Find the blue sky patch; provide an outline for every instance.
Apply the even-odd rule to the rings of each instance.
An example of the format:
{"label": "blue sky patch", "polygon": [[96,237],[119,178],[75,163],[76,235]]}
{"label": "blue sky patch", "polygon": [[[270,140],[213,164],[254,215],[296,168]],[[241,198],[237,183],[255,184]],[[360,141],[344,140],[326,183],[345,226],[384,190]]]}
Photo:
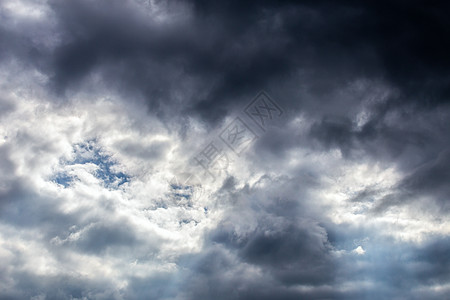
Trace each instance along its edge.
{"label": "blue sky patch", "polygon": [[[97,168],[93,174],[96,178],[100,179],[107,188],[117,188],[130,180],[130,176],[122,172],[118,172],[113,169],[118,163],[112,159],[111,156],[102,151],[102,148],[97,145],[95,139],[84,143],[74,145],[73,150],[75,155],[73,160],[61,162],[65,166],[91,164],[97,165]],[[67,173],[67,171],[59,172],[59,173],[52,179],[52,181],[62,185],[66,188],[77,178]]]}

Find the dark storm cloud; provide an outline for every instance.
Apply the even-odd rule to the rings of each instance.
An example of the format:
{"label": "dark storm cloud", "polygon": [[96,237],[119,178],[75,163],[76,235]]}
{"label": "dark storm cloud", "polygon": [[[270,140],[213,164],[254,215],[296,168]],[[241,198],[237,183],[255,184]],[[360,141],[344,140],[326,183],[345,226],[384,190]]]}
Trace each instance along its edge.
{"label": "dark storm cloud", "polygon": [[[428,288],[434,285],[444,284],[450,275],[448,268],[448,239],[434,238],[420,246],[412,243],[396,243],[391,239],[375,234],[380,229],[367,227],[362,224],[358,226],[347,224],[336,225],[323,218],[321,224],[311,220],[320,220],[321,216],[302,209],[298,201],[291,201],[284,197],[295,197],[288,186],[273,181],[273,190],[281,191],[278,201],[273,201],[270,189],[246,188],[239,191],[231,187],[227,188],[233,197],[241,197],[236,206],[217,228],[212,231],[206,239],[207,243],[202,253],[182,258],[179,263],[187,269],[182,296],[187,299],[316,299],[393,299],[397,298],[420,299],[424,297],[431,299],[440,299],[445,294],[437,289]],[[358,245],[362,245],[366,250],[365,255],[359,256],[351,251]],[[242,197],[235,193],[251,194],[255,197]],[[413,291],[411,287],[420,287],[424,289]],[[252,230],[245,229],[249,224],[253,224]],[[246,206],[239,201],[250,201]],[[366,239],[368,233],[374,240]]]}
{"label": "dark storm cloud", "polygon": [[[277,35],[286,34],[289,40],[288,47],[280,45],[293,67],[318,67],[322,76],[331,71],[330,79],[340,82],[338,75],[344,75],[343,82],[354,76],[388,76],[388,81],[393,82],[403,90],[407,99],[416,100],[418,90],[429,99],[422,99],[427,103],[448,101],[448,66],[450,62],[446,54],[450,47],[448,32],[449,22],[444,13],[449,7],[448,3],[441,1],[432,6],[416,1],[410,1],[407,6],[401,1],[382,2],[370,1],[361,2],[351,1],[342,1],[338,3],[331,1],[266,1],[262,3],[258,1],[235,1],[212,3],[205,1],[196,1],[196,8],[207,17],[212,15],[222,20],[231,30],[239,28],[236,32],[258,21],[272,22],[278,16],[279,30],[263,33]],[[300,50],[308,47],[308,53]],[[313,59],[307,62],[301,60]]]}
{"label": "dark storm cloud", "polygon": [[246,274],[245,270],[249,269],[250,265],[239,265],[235,257],[218,247],[207,250],[201,254],[201,257],[197,257],[199,266],[193,270],[187,283],[185,291],[182,294],[184,299],[237,299],[283,299],[283,300],[304,298],[307,299],[321,299],[338,295],[339,291],[334,293],[325,287],[319,287],[312,291],[297,291],[270,277],[270,270],[264,270],[262,274]]}
{"label": "dark storm cloud", "polygon": [[[420,151],[424,151],[423,147],[428,143],[437,142],[420,127],[422,125],[415,122],[414,127],[404,127],[404,124],[412,121],[405,118],[399,118],[395,124],[386,125],[385,121],[386,115],[384,115],[374,117],[360,128],[355,128],[355,122],[347,117],[326,116],[320,121],[312,125],[309,134],[313,141],[319,141],[320,145],[326,149],[331,149],[335,148],[340,149],[345,157],[354,157],[355,152],[362,150],[367,154],[376,157],[398,158],[409,147],[420,148]],[[406,118],[412,118],[412,115]]]}
{"label": "dark storm cloud", "polygon": [[[233,201],[235,208],[230,209],[225,219],[213,230],[208,235],[206,249],[200,254],[186,258],[187,263],[181,260],[181,265],[187,264],[191,270],[186,283],[187,298],[206,299],[231,299],[235,298],[244,299],[294,299],[302,296],[312,300],[340,294],[325,287],[335,282],[335,260],[332,253],[333,247],[328,241],[326,230],[314,220],[314,213],[305,207],[308,192],[311,188],[310,184],[298,180],[286,181],[282,178],[273,178],[263,177],[257,184],[238,189],[231,179],[220,191],[222,201]],[[315,289],[302,291],[294,289],[298,285],[306,285]],[[264,182],[269,186],[265,188],[257,187]],[[259,271],[251,271],[253,268]]]}
{"label": "dark storm cloud", "polygon": [[[339,4],[330,1],[306,2],[301,3],[286,1],[245,2],[239,1],[212,3],[200,1],[192,3],[187,2],[189,8],[193,6],[193,18],[171,26],[153,24],[122,2],[107,2],[72,1],[53,5],[68,39],[57,49],[54,64],[54,79],[57,89],[63,90],[95,69],[109,63],[115,65],[128,87],[143,92],[151,102],[162,101],[161,96],[170,97],[169,89],[174,87],[172,68],[182,72],[181,80],[192,77],[202,81],[209,93],[202,98],[192,100],[197,103],[197,109],[210,111],[231,103],[236,98],[253,94],[262,87],[273,86],[283,80],[292,79],[292,74],[301,70],[308,72],[308,88],[318,95],[337,89],[346,82],[359,77],[368,78],[384,78],[402,90],[402,100],[428,106],[448,101],[449,60],[447,54],[450,47],[447,37],[448,20],[443,13],[448,5],[442,2],[435,6],[426,6],[418,2],[409,2],[407,7],[400,2],[383,3],[347,1]],[[154,67],[167,70],[155,78],[153,72]],[[152,90],[151,86],[158,86],[158,90]],[[171,2],[176,10],[176,2]],[[135,77],[129,80],[134,71]]]}
{"label": "dark storm cloud", "polygon": [[[100,72],[103,82],[120,93],[129,101],[146,101],[150,111],[168,122],[181,122],[186,115],[198,115],[214,125],[232,109],[240,108],[261,89],[268,89],[282,106],[288,108],[287,121],[299,110],[318,120],[311,128],[310,138],[320,143],[325,149],[338,148],[347,156],[360,150],[377,159],[397,159],[409,146],[434,148],[426,156],[437,155],[442,149],[442,142],[429,140],[428,128],[396,126],[407,119],[414,120],[423,110],[432,111],[431,117],[448,102],[449,60],[446,54],[450,48],[446,38],[448,21],[442,13],[449,5],[442,2],[434,6],[426,6],[418,2],[409,2],[407,7],[400,2],[385,3],[344,1],[339,4],[330,1],[304,2],[287,1],[241,2],[167,2],[168,12],[179,12],[180,21],[164,24],[158,23],[142,13],[136,7],[116,1],[110,2],[71,1],[63,3],[54,2],[52,7],[58,19],[64,39],[47,61],[45,70],[52,77],[51,84],[60,95],[68,91],[76,92],[92,72]],[[340,93],[351,81],[365,79],[368,86],[373,81],[384,81],[387,88],[397,92],[368,109],[371,115],[367,123],[358,131],[353,128],[355,115],[362,99],[352,94],[342,96]],[[304,142],[288,139],[277,146],[288,148]],[[386,121],[393,112],[398,112],[400,116],[394,123]],[[444,121],[435,126],[448,126],[448,122]],[[287,135],[296,136],[295,130]]]}
{"label": "dark storm cloud", "polygon": [[325,230],[312,223],[298,224],[292,221],[282,221],[283,224],[272,224],[276,219],[267,218],[267,219],[258,220],[257,228],[253,231],[249,232],[244,236],[234,236],[236,233],[232,231],[228,232],[220,232],[213,238],[213,242],[223,243],[229,247],[238,249],[238,255],[242,261],[260,266],[270,271],[277,279],[286,284],[294,284],[299,283],[316,285],[322,283],[328,283],[333,278],[333,263],[330,257],[327,256],[327,240]]}
{"label": "dark storm cloud", "polygon": [[[433,6],[414,1],[405,5],[400,1],[385,3],[344,1],[338,4],[330,1],[231,1],[210,3],[206,1],[159,3],[172,12],[179,12],[180,21],[160,25],[131,4],[117,1],[79,1],[53,2],[53,7],[63,39],[48,59],[44,69],[52,78],[52,85],[59,94],[79,88],[79,84],[94,71],[100,72],[107,84],[130,98],[144,98],[151,110],[164,116],[175,111],[195,113],[212,122],[222,117],[227,110],[248,100],[260,89],[269,89],[288,107],[321,114],[329,106],[340,114],[344,114],[335,93],[354,79],[384,80],[401,92],[400,96],[388,100],[395,106],[408,104],[428,108],[448,102],[449,64],[448,20],[442,12],[449,8],[447,3],[440,2]],[[285,91],[285,83],[301,87],[302,92]],[[181,102],[174,97],[179,93],[184,94]],[[305,92],[311,94],[314,101],[303,96]],[[13,44],[8,47],[14,50],[19,48]]]}
{"label": "dark storm cloud", "polygon": [[429,208],[435,205],[445,214],[448,212],[450,203],[449,194],[450,196],[450,190],[448,182],[450,181],[450,150],[448,149],[443,151],[435,158],[422,164],[414,170],[408,175],[394,188],[393,192],[384,197],[373,210],[379,213],[392,206],[413,204],[419,199],[424,199],[423,201]]}
{"label": "dark storm cloud", "polygon": [[414,171],[414,173],[404,179],[399,188],[416,193],[424,194],[437,193],[439,198],[443,199],[447,195],[449,195],[450,189],[448,183],[450,179],[450,149],[447,149],[439,154],[439,155],[436,159],[421,166]]}
{"label": "dark storm cloud", "polygon": [[[169,123],[183,122],[185,116],[194,116],[214,126],[230,113],[242,108],[260,89],[266,89],[286,111],[283,121],[286,125],[301,113],[312,121],[304,136],[299,128],[277,127],[255,143],[255,157],[249,161],[268,174],[272,166],[286,161],[288,150],[299,146],[312,151],[340,150],[345,160],[381,162],[382,167],[397,166],[404,177],[373,210],[379,214],[394,205],[409,204],[414,197],[430,198],[448,212],[450,168],[449,150],[450,44],[449,3],[441,1],[432,5],[417,1],[363,1],[234,1],[171,1],[158,3],[169,11],[167,22],[159,22],[130,1],[50,1],[60,39],[53,49],[33,40],[27,32],[40,32],[42,27],[33,30],[32,21],[12,26],[0,25],[0,58],[6,65],[13,56],[26,65],[33,65],[50,77],[48,87],[59,102],[83,91],[96,74],[107,90],[119,93],[125,101],[142,101],[149,111]],[[414,295],[408,290],[413,286],[428,286],[449,282],[449,240],[437,239],[422,246],[402,245],[378,237],[379,228],[332,224],[315,205],[312,193],[321,186],[318,173],[311,168],[308,174],[275,179],[264,175],[259,182],[264,188],[251,187],[237,188],[237,181],[229,178],[217,195],[222,204],[232,205],[222,222],[208,233],[201,253],[182,257],[179,262],[184,278],[163,277],[131,278],[123,295],[131,299],[180,297],[186,299],[376,299],[415,298],[439,299],[445,296],[437,290],[427,290]],[[65,247],[93,255],[145,244],[128,223],[118,219],[96,223],[98,216],[89,218],[89,208],[84,208],[71,215],[64,214],[50,199],[41,199],[31,184],[19,178],[6,182],[7,188],[0,189],[0,211],[3,222],[18,228],[40,227],[47,242],[56,236],[63,238],[71,234],[70,224],[81,223],[86,229],[79,239],[59,248],[53,244],[49,249],[56,252]],[[15,283],[15,290],[4,294],[5,298],[19,299],[34,296],[36,291],[43,291],[49,299],[82,298],[109,299],[120,296],[101,280],[90,283],[73,277],[39,279],[25,272],[10,273]],[[149,161],[161,158],[169,146],[162,142],[145,149],[136,141],[125,140],[114,145],[134,157]],[[355,120],[366,94],[351,86],[355,82],[363,82],[363,89],[376,100],[365,107],[368,115],[366,122],[358,125]],[[1,171],[14,174],[16,166],[6,146],[0,146]],[[355,247],[349,240],[362,238],[376,235],[375,241],[367,244],[367,253],[360,257],[351,252]],[[366,188],[348,201],[355,203],[371,202],[382,190]],[[116,212],[107,199],[99,198],[99,207],[108,212]],[[374,92],[376,83],[389,92],[385,98]],[[1,105],[0,118],[14,106]],[[18,145],[32,136],[17,136]],[[364,279],[373,283],[369,288],[363,286]]]}

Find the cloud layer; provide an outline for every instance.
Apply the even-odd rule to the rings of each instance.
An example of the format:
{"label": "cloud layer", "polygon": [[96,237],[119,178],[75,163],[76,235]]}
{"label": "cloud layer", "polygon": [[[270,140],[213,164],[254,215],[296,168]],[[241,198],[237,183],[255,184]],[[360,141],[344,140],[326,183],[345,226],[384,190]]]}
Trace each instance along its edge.
{"label": "cloud layer", "polygon": [[[450,289],[449,191],[450,163],[449,53],[447,3],[427,4],[421,2],[289,1],[15,1],[4,0],[0,5],[0,232],[0,299],[447,299]],[[218,160],[208,174],[194,159],[201,156]]]}

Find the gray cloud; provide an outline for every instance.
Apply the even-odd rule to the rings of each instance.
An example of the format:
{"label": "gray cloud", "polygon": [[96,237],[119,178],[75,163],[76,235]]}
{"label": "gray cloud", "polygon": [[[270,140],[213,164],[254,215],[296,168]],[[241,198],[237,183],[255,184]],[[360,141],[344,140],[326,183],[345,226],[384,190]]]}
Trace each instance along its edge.
{"label": "gray cloud", "polygon": [[[449,81],[448,4],[442,1],[432,6],[421,2],[289,1],[70,1],[6,1],[0,5],[0,59],[1,69],[0,124],[0,299],[404,299],[444,299],[449,291],[448,189],[449,173]],[[257,133],[258,139],[239,157],[227,151],[232,160],[225,176],[213,182],[205,180],[171,189],[169,182],[174,175],[193,173],[202,178],[186,161],[238,114]],[[285,112],[263,132],[243,114],[243,109],[260,90],[266,90]],[[201,188],[202,193],[195,200],[176,192]]]}

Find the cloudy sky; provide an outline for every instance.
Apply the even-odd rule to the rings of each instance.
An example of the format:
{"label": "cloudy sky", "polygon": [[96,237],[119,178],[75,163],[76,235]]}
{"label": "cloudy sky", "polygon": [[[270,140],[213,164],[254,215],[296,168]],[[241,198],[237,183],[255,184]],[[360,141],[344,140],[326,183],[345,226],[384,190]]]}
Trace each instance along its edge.
{"label": "cloudy sky", "polygon": [[0,0],[0,299],[151,299],[164,300],[259,299],[450,299],[450,23],[448,2],[425,5],[423,1],[287,1]]}

